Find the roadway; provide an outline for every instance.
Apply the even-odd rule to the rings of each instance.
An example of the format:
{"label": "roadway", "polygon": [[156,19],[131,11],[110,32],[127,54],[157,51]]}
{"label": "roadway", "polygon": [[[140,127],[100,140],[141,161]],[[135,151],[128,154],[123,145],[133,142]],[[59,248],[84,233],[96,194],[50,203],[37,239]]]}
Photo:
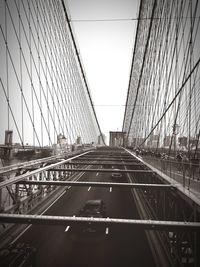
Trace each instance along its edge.
{"label": "roadway", "polygon": [[[121,228],[122,229],[111,227],[109,233],[93,239],[88,238],[74,237],[73,228],[67,226],[44,226],[36,225],[31,227],[20,236],[15,243],[24,242],[36,247],[36,266],[40,267],[49,266],[47,267],[82,266],[87,267],[110,266],[122,266],[151,267],[155,266],[148,243],[146,236],[144,231],[133,230]],[[65,193],[44,213],[47,215],[59,215],[76,216],[87,200],[94,199],[101,199],[105,202],[107,217],[117,218],[140,219],[132,197],[130,189],[89,187],[68,187]],[[93,172],[83,174],[79,181],[108,182],[113,182],[111,174],[107,173]],[[124,173],[121,182],[127,182],[126,174]],[[91,166],[91,168],[97,168],[97,166]]]}

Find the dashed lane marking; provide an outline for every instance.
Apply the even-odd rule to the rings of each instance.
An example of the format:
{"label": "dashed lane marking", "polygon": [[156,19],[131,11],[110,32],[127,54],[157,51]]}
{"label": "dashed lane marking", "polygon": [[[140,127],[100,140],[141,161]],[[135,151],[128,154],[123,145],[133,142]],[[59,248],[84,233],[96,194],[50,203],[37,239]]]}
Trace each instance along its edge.
{"label": "dashed lane marking", "polygon": [[107,236],[109,232],[109,228],[107,227],[106,227],[106,234]]}
{"label": "dashed lane marking", "polygon": [[88,189],[89,192],[91,188],[91,185]]}
{"label": "dashed lane marking", "polygon": [[70,227],[71,226],[67,226],[65,230],[66,233],[69,229]]}
{"label": "dashed lane marking", "polygon": [[[66,233],[69,229],[70,227],[71,226],[67,226],[65,230]],[[73,217],[76,217],[74,214]]]}

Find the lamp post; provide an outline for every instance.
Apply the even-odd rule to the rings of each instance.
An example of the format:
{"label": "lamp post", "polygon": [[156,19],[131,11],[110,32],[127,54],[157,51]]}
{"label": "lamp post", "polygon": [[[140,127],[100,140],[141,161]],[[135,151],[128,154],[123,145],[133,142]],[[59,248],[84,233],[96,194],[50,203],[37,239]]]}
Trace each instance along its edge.
{"label": "lamp post", "polygon": [[173,127],[174,142],[174,151],[176,151],[176,136],[178,135],[180,127],[178,124],[174,124]]}

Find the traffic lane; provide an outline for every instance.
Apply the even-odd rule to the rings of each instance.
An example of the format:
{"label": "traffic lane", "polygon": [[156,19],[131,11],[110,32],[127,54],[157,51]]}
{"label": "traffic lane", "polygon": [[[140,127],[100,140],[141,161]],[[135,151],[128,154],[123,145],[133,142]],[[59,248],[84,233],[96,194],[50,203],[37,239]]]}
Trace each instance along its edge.
{"label": "traffic lane", "polygon": [[33,229],[29,234],[28,239],[24,238],[23,242],[27,242],[33,246],[37,249],[36,258],[36,267],[45,267],[43,266],[53,267],[57,266],[61,267],[68,266],[107,266],[105,262],[105,244],[106,240],[95,241],[91,241],[79,242],[77,238],[77,240],[72,240],[71,236],[71,232],[65,232],[63,227],[53,226],[34,226]]}
{"label": "traffic lane", "polygon": [[[133,229],[128,229],[116,227],[109,227],[109,234],[106,241],[103,246],[104,248],[103,253],[101,250],[101,254],[103,254],[106,260],[106,265],[99,265],[102,266],[130,266],[134,264],[136,266],[154,266],[154,261],[151,254],[146,237],[144,231],[140,231]],[[107,213],[109,217],[122,218],[134,218],[138,219],[139,217],[131,195],[130,190],[120,190],[115,188],[112,193],[106,195],[110,196],[107,200],[103,199],[107,205]],[[112,179],[109,177],[105,177],[105,175],[101,175],[101,181]],[[99,193],[99,189],[98,191],[94,190],[96,197]],[[82,260],[85,260],[84,256],[82,254]],[[72,263],[74,258],[72,253]],[[77,262],[75,262],[74,265],[75,267]],[[88,253],[82,252],[86,255]]]}
{"label": "traffic lane", "polygon": [[[155,266],[144,231],[133,230],[117,227],[110,227],[108,236],[99,242],[95,243],[86,242],[82,243],[77,242],[76,250],[73,250],[68,260],[70,266],[142,266]],[[106,204],[108,217],[125,218],[139,218],[138,214],[131,195],[130,190],[122,190],[114,188],[113,192],[111,193],[107,190],[106,199],[105,196],[105,189],[95,188],[90,188],[90,199],[98,198],[102,197],[102,192],[104,192],[104,197],[103,199]],[[98,177],[98,181],[104,182],[112,180],[111,176],[102,174]],[[121,179],[126,180],[126,176]],[[84,261],[84,265],[80,263]]]}
{"label": "traffic lane", "polygon": [[[139,218],[131,193],[131,189],[121,188],[113,188],[107,187],[103,188],[95,187],[75,187],[71,186],[66,190],[66,194],[61,197],[46,213],[48,215],[63,215],[70,216],[77,215],[79,211],[84,205],[87,200],[94,199],[101,199],[104,201],[106,208],[108,217],[119,218],[133,218],[137,219]],[[126,175],[123,175],[120,180],[114,180],[111,178],[111,174],[100,173],[96,175],[98,173],[86,173],[80,180],[86,181],[103,182],[127,182]]]}
{"label": "traffic lane", "polygon": [[[71,186],[67,187],[66,192],[54,205],[45,212],[46,215],[69,216],[77,215],[79,211],[83,206],[86,201],[90,199],[91,192],[93,192],[93,187],[85,187],[81,186],[76,187]],[[99,180],[99,176],[96,176],[96,172],[92,173],[86,173],[78,180],[81,181],[101,181]],[[99,188],[100,191],[103,192],[104,188]]]}
{"label": "traffic lane", "polygon": [[[107,209],[108,217],[115,218],[116,218],[139,219],[139,215],[137,211],[137,209],[133,200],[132,194],[130,189],[124,188],[111,188],[109,187],[105,189],[111,194],[106,194],[104,197]],[[124,183],[128,182],[126,174],[122,174],[122,177],[116,179],[112,178],[112,174],[109,174],[101,173],[99,177],[98,181],[103,182],[117,182]],[[96,196],[100,193],[96,192]]]}
{"label": "traffic lane", "polygon": [[[94,197],[98,198],[98,197],[103,199],[107,207],[109,217],[120,218],[133,218],[138,219],[139,217],[135,204],[134,205],[132,194],[130,189],[122,188],[114,188],[110,187],[102,188],[102,191],[98,189],[96,191],[97,187],[91,187],[91,189],[90,189],[93,193]],[[112,177],[112,173],[103,173],[99,172],[94,178],[94,182],[117,182],[124,183],[128,182],[128,180],[126,174],[122,174],[122,177],[116,179]],[[114,164],[112,168],[115,168]],[[87,177],[87,180],[91,180]],[[106,194],[109,192],[111,194]]]}
{"label": "traffic lane", "polygon": [[[55,266],[55,264],[60,264],[57,266],[65,266],[67,260],[72,261],[78,256],[74,257],[72,252],[75,251],[78,253],[79,257],[81,260],[79,263],[84,260],[85,261],[91,259],[98,261],[96,263],[100,262],[99,246],[98,242],[96,245],[92,244],[92,248],[87,243],[87,249],[82,251],[82,246],[77,246],[71,239],[69,233],[72,231],[66,232],[67,224],[65,227],[61,226],[45,226],[34,225],[25,232],[22,236],[17,242],[23,242],[27,243],[31,245],[37,249],[36,260],[36,266]],[[71,187],[45,214],[52,215],[76,215],[86,201],[94,197],[94,192],[90,192],[87,187],[78,187],[80,188]],[[88,177],[86,173],[81,180],[87,180],[92,178]],[[90,253],[93,249],[92,258],[88,254],[88,258],[86,257],[87,253],[86,252]],[[103,188],[99,188],[100,190],[104,190]],[[95,177],[97,175],[93,174]]]}
{"label": "traffic lane", "polygon": [[[155,266],[155,264],[147,241],[146,236],[144,231],[139,231],[136,229],[128,229],[116,227],[110,227],[109,234],[105,243],[104,244],[105,247],[104,256],[106,260],[106,266]],[[106,195],[107,199],[104,198],[107,208],[107,212],[109,217],[118,218],[128,218],[139,219],[139,215],[132,196],[131,190],[123,188],[113,188],[111,193]],[[113,182],[113,177],[109,174],[101,173],[99,177],[98,181],[105,182]],[[127,182],[128,180],[126,174],[123,174],[121,178],[115,182]],[[96,197],[99,193],[98,191],[94,190]],[[116,167],[113,165],[114,169]]]}
{"label": "traffic lane", "polygon": [[[67,226],[66,227],[58,226],[33,226],[21,237],[19,241],[28,243],[37,248],[36,266],[66,266],[67,263],[70,266],[117,266],[112,264],[119,262],[123,267],[126,261],[126,264],[133,263],[143,249],[148,250],[145,238],[141,233],[139,234],[140,238],[135,239],[139,231],[133,232],[125,229],[113,228],[110,229],[108,237],[98,242],[90,242],[87,240],[81,243],[71,239],[71,229],[65,233]],[[99,198],[104,200],[106,204],[109,217],[117,217],[121,218],[125,217],[125,214],[133,216],[134,212],[132,212],[134,206],[127,208],[129,205],[126,198],[127,192],[122,193],[118,190],[114,189],[111,194],[108,188],[99,188],[93,187],[88,191],[87,187],[72,187],[45,213],[51,215],[75,215],[83,206],[86,200]],[[109,175],[102,174],[98,177],[94,172],[92,176],[85,174],[81,180],[103,181],[111,179]],[[143,240],[143,248],[137,245],[138,240]],[[143,264],[142,266],[152,266]]]}
{"label": "traffic lane", "polygon": [[[92,242],[86,240],[85,242],[75,242],[75,249],[72,250],[67,260],[68,266],[91,266],[89,267],[98,266],[103,266],[107,267],[116,266],[125,266],[130,267],[134,266],[143,267],[156,267],[150,250],[148,244],[144,231],[122,229],[115,227],[115,234],[108,235],[104,240],[100,240]],[[64,262],[59,259],[59,266],[64,266]]]}
{"label": "traffic lane", "polygon": [[[111,227],[109,233],[109,237],[106,244],[107,266],[147,266],[151,267],[155,266],[155,263],[149,247],[147,239],[144,231],[139,230],[135,229],[128,229],[116,227]],[[133,202],[133,198],[131,190],[123,188],[115,188],[112,192],[112,201],[109,206],[109,211],[110,217],[117,218],[119,214],[120,218],[130,218],[139,219],[139,215],[135,203]],[[102,174],[103,179],[101,180],[104,181],[113,182],[112,174],[108,175]],[[128,182],[127,174],[123,174],[121,178],[114,182]],[[123,169],[123,166],[117,166],[113,163],[112,169]]]}

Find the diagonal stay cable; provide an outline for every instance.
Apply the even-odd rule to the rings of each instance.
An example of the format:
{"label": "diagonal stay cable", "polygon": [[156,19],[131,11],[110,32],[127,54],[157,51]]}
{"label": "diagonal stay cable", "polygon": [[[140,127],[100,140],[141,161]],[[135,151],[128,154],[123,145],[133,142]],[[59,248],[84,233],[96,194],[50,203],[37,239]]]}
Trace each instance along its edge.
{"label": "diagonal stay cable", "polygon": [[139,146],[143,145],[148,138],[152,133],[161,121],[174,102],[179,95],[182,91],[187,82],[190,78],[193,73],[198,66],[200,62],[200,57],[194,66],[190,73],[185,80],[170,103],[160,118],[152,129],[148,135],[144,140]]}
{"label": "diagonal stay cable", "polygon": [[145,61],[148,48],[150,38],[151,30],[153,23],[153,19],[157,3],[157,0],[155,0],[154,3],[152,11],[151,21],[150,22],[148,34],[147,38],[147,42],[146,42],[144,54],[143,59],[141,70],[140,74],[137,88],[136,95],[135,99],[132,113],[130,122],[128,131],[127,136],[128,138],[130,131],[131,127],[133,119],[133,118],[135,111],[136,104],[139,92],[141,80],[142,80],[142,76],[144,68]]}
{"label": "diagonal stay cable", "polygon": [[[128,88],[126,101],[125,108],[124,116],[123,120],[122,131],[124,131],[125,127],[125,123],[126,119],[127,109],[129,105],[128,105],[130,94],[131,83],[133,70],[134,65],[134,61],[136,52],[136,41],[134,44],[132,59],[130,74],[129,79],[129,83]],[[142,11],[141,5],[142,7],[142,1],[140,1],[139,13],[138,18],[139,19],[140,19],[141,15],[141,9]],[[139,29],[139,20],[138,20],[136,31],[136,36],[138,35]]]}
{"label": "diagonal stay cable", "polygon": [[61,0],[66,19],[69,29],[71,35],[72,41],[74,45],[75,50],[81,71],[85,85],[89,98],[93,112],[96,122],[96,123],[98,127],[99,131],[105,146],[105,141],[103,136],[101,130],[96,114],[93,103],[88,86],[88,85],[85,74],[83,68],[83,67],[79,54],[75,40],[74,35],[70,22],[69,18],[65,5],[64,0]]}

